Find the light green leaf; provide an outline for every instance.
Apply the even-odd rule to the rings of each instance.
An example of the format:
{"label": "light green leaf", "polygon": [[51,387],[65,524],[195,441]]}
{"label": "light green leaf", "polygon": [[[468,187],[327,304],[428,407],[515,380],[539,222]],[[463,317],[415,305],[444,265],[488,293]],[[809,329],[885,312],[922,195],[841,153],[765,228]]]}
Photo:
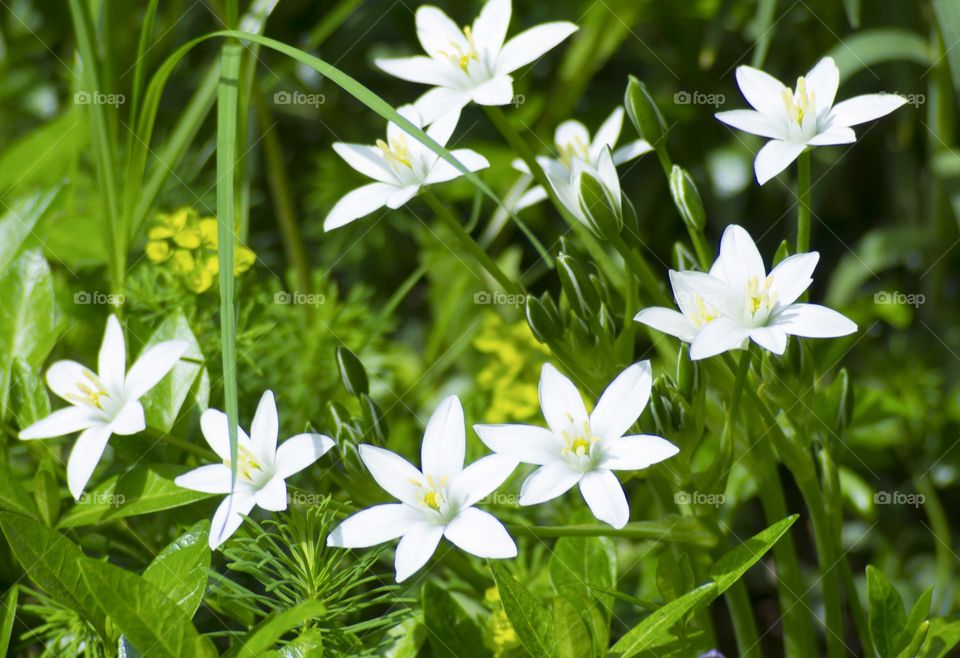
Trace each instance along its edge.
{"label": "light green leaf", "polygon": [[0,628],[0,655],[9,655],[8,650],[13,630],[14,623],[16,615],[18,595],[18,587],[14,584],[10,588],[2,604],[2,611],[0,611]]}
{"label": "light green leaf", "polygon": [[384,658],[416,658],[420,653],[420,649],[426,640],[426,627],[422,615],[415,615],[408,618],[389,629],[386,633],[382,654]]}
{"label": "light green leaf", "polygon": [[710,569],[709,576],[719,587],[718,595],[723,593],[735,582],[767,552],[772,548],[797,520],[798,515],[791,515],[772,525],[763,531],[752,537],[735,549],[723,555]]}
{"label": "light green leaf", "polygon": [[603,648],[597,648],[585,623],[580,612],[575,604],[563,597],[558,597],[554,599],[552,610],[555,630],[557,628],[557,658],[584,658],[595,655],[602,655]]}
{"label": "light green leaf", "polygon": [[427,635],[433,654],[439,658],[467,658],[472,657],[481,658],[487,656],[488,652],[484,649],[481,631],[473,619],[468,616],[462,607],[446,589],[431,581],[427,581],[423,587],[421,596],[424,619]]}
{"label": "light green leaf", "polygon": [[922,658],[943,658],[960,643],[960,620],[949,620],[941,618],[932,619],[927,634],[918,656]]}
{"label": "light green leaf", "polygon": [[4,272],[14,260],[33,232],[37,224],[50,207],[61,188],[59,186],[52,189],[36,192],[4,205],[5,211],[0,218],[0,273]]}
{"label": "light green leaf", "polygon": [[926,39],[912,32],[899,29],[875,29],[861,31],[839,43],[827,54],[834,59],[840,73],[841,83],[860,71],[884,62],[895,61],[910,61],[927,68],[931,64],[930,49]]}
{"label": "light green leaf", "polygon": [[22,429],[47,416],[51,413],[50,401],[45,382],[41,373],[38,369],[30,365],[22,357],[16,357],[13,362],[10,395],[10,407],[18,424]]}
{"label": "light green leaf", "polygon": [[522,645],[531,656],[550,658],[557,655],[557,642],[552,616],[536,596],[531,593],[516,580],[506,567],[491,559],[490,564],[505,611]]}
{"label": "light green leaf", "polygon": [[39,520],[39,515],[34,500],[27,493],[25,488],[14,476],[6,459],[0,459],[0,510],[7,510]]}
{"label": "light green leaf", "polygon": [[604,537],[563,537],[556,542],[548,566],[551,581],[558,594],[571,603],[589,629],[596,650],[605,649],[609,642],[609,625],[612,606],[612,596],[607,593],[616,589],[617,561],[615,545],[611,539]]}
{"label": "light green leaf", "polygon": [[231,651],[225,654],[225,658],[256,658],[271,649],[279,641],[282,636],[313,618],[321,616],[324,612],[325,608],[321,602],[313,600],[307,600],[289,609],[269,615],[247,634],[241,638]]}
{"label": "light green leaf", "polygon": [[211,523],[205,520],[196,524],[185,533],[173,541],[158,554],[143,573],[143,578],[153,584],[169,598],[180,606],[188,616],[193,617],[201,602],[207,585],[211,554],[207,541]]}
{"label": "light green leaf", "polygon": [[869,629],[877,652],[880,658],[893,658],[899,653],[906,624],[906,617],[902,600],[899,594],[883,573],[869,564],[866,569],[869,607]]}
{"label": "light green leaf", "polygon": [[293,640],[289,642],[276,651],[265,654],[263,658],[320,658],[323,654],[323,633],[317,628],[308,629]]}
{"label": "light green leaf", "polygon": [[203,354],[186,318],[181,311],[177,311],[166,318],[143,346],[145,350],[159,343],[170,340],[180,340],[187,343],[188,347],[182,358],[166,376],[151,390],[142,399],[148,426],[169,432],[176,421],[179,413],[202,369],[202,365],[185,360],[204,361]]}
{"label": "light green leaf", "polygon": [[[5,148],[0,156],[0,191],[33,189],[36,185],[53,185],[68,175],[76,154],[86,145],[89,135],[87,122],[83,120],[83,106],[75,105],[56,118],[36,128]],[[30,167],[22,166],[29,161]]]}

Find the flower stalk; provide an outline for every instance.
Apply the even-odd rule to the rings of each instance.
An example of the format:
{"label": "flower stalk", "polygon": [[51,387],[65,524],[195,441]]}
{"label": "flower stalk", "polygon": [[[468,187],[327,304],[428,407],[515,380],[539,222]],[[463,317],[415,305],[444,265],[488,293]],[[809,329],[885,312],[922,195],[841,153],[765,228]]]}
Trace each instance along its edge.
{"label": "flower stalk", "polygon": [[796,253],[804,253],[809,250],[811,217],[810,200],[811,177],[810,170],[810,150],[803,152],[798,159],[798,196]]}

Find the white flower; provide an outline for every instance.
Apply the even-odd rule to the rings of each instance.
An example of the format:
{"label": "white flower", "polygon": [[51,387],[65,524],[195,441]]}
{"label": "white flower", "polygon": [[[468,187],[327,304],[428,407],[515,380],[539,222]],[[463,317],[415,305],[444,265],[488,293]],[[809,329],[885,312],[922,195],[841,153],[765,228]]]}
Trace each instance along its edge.
{"label": "white flower", "polygon": [[[338,201],[324,221],[324,230],[331,230],[345,225],[384,206],[393,209],[398,208],[415,196],[422,186],[449,181],[462,175],[460,171],[392,122],[387,125],[387,141],[378,140],[375,146],[344,143],[334,143],[333,148],[352,168],[376,181],[351,191]],[[458,122],[460,112],[451,112],[426,129],[426,133],[441,146],[446,146]],[[472,172],[488,167],[489,163],[483,156],[469,149],[454,149],[450,154]],[[421,129],[425,125],[420,116],[412,106],[403,106],[397,110],[402,116]]]}
{"label": "white flower", "polygon": [[278,447],[279,420],[273,393],[268,390],[262,396],[252,422],[250,436],[237,427],[237,458],[235,487],[231,494],[231,458],[228,418],[223,412],[213,409],[205,410],[200,419],[202,433],[210,446],[224,462],[199,467],[176,478],[175,483],[180,487],[206,493],[228,494],[218,507],[213,518],[208,542],[211,549],[215,549],[230,537],[242,524],[243,515],[248,515],[255,505],[269,511],[281,511],[287,509],[287,492],[285,480],[313,463],[334,446],[334,441],[327,436],[313,433],[298,434],[286,440]]}
{"label": "white flower", "polygon": [[146,428],[144,409],[139,399],[158,383],[175,365],[188,346],[184,341],[165,341],[145,350],[127,372],[125,342],[122,328],[118,319],[112,315],[108,318],[98,358],[98,374],[75,361],[65,360],[54,362],[46,372],[47,383],[52,391],[71,405],[57,411],[22,430],[19,439],[43,439],[81,432],[69,456],[67,467],[68,488],[76,500],[80,498],[112,435],[132,435]]}
{"label": "white flower", "polygon": [[[561,200],[576,198],[576,190],[574,178],[574,164],[578,162],[588,164],[595,172],[610,166],[603,161],[607,150],[612,151],[612,163],[615,167],[652,150],[652,146],[642,138],[615,149],[621,132],[624,112],[622,107],[617,107],[603,123],[592,140],[585,125],[575,120],[567,120],[556,128],[554,138],[558,159],[538,155],[537,159]],[[540,202],[548,197],[542,186],[535,186],[526,192],[517,203],[516,211]],[[532,173],[523,161],[518,159],[513,162],[513,167],[527,174]],[[573,187],[573,195],[567,190]],[[577,207],[577,217],[581,214]]]}
{"label": "white flower", "polygon": [[584,499],[596,518],[616,528],[622,528],[629,519],[629,507],[623,490],[612,470],[643,470],[678,453],[678,448],[663,438],[651,435],[625,435],[641,414],[649,398],[652,382],[650,362],[644,361],[631,365],[619,374],[603,393],[592,413],[588,415],[581,397],[574,384],[548,363],[543,366],[539,389],[541,407],[549,429],[525,425],[476,425],[475,429],[483,442],[494,452],[515,457],[522,462],[541,465],[522,485],[520,505],[533,505],[556,498],[578,484]]}
{"label": "white flower", "polygon": [[490,514],[472,507],[500,486],[517,466],[517,459],[498,455],[485,456],[464,469],[465,443],[465,428],[462,408],[456,395],[444,400],[428,421],[421,449],[422,472],[395,453],[369,445],[360,445],[360,457],[378,484],[400,502],[377,505],[359,512],[344,520],[328,537],[327,545],[348,548],[369,547],[401,537],[395,555],[396,581],[403,581],[423,566],[433,554],[441,538],[445,537],[464,551],[483,558],[508,558],[517,555],[516,545],[500,521]]}
{"label": "white flower", "polygon": [[488,0],[472,25],[461,29],[440,9],[427,5],[419,6],[415,16],[418,38],[427,56],[376,60],[376,64],[387,73],[408,81],[434,86],[417,101],[415,106],[428,124],[449,111],[457,111],[471,101],[481,105],[497,106],[511,103],[514,97],[512,72],[536,60],[577,30],[577,26],[568,22],[549,22],[530,28],[504,43],[511,15],[511,0]]}
{"label": "white flower", "polygon": [[755,162],[755,172],[761,186],[789,166],[807,147],[853,143],[857,137],[850,127],[885,116],[905,103],[907,99],[895,94],[871,94],[858,96],[833,105],[839,83],[839,70],[831,57],[825,57],[805,76],[798,78],[796,89],[792,90],[765,72],[746,66],[737,67],[736,76],[741,92],[754,110],[737,110],[717,113],[716,117],[727,124],[744,131],[772,139],[758,152]]}
{"label": "white flower", "polygon": [[795,302],[812,282],[811,275],[819,259],[818,252],[797,254],[784,259],[768,274],[754,241],[743,227],[731,224],[722,235],[719,257],[708,274],[691,272],[670,272],[674,293],[683,314],[664,308],[644,309],[634,319],[691,343],[690,355],[695,361],[741,347],[749,340],[778,355],[784,353],[788,335],[807,337],[837,337],[856,332],[856,325],[842,314],[820,305]]}

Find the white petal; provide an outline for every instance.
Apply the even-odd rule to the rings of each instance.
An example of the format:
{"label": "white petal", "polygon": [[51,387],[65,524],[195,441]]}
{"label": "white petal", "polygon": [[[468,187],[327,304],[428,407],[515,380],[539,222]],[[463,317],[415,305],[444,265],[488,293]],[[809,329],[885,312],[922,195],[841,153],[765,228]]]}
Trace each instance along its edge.
{"label": "white petal", "polygon": [[287,478],[311,465],[332,448],[335,444],[334,440],[324,435],[313,433],[303,433],[290,438],[281,443],[277,450],[275,462],[276,472],[280,477]]}
{"label": "white petal", "polygon": [[256,492],[255,497],[256,504],[263,509],[270,511],[284,511],[287,507],[287,489],[284,479],[278,475],[274,475],[267,483]]}
{"label": "white petal", "polygon": [[[619,178],[610,148],[605,146],[597,158],[596,170],[599,175],[599,179],[607,191],[609,192],[616,207],[620,207],[622,203],[621,198],[621,188]],[[579,189],[579,179],[578,180],[577,186]]]}
{"label": "white petal", "polygon": [[384,161],[380,150],[373,146],[338,142],[333,144],[333,149],[350,167],[363,174],[380,182],[395,184],[396,179]]}
{"label": "white petal", "polygon": [[[214,409],[207,409],[201,416],[200,420],[201,430],[206,441],[218,456],[224,460],[229,460],[231,455],[230,448],[228,419],[224,412]],[[251,440],[242,429],[238,427],[237,432],[238,444],[249,445]]]}
{"label": "white petal", "polygon": [[602,467],[611,470],[640,470],[665,460],[679,453],[679,448],[664,438],[653,435],[629,435],[613,441],[602,443],[603,449]]}
{"label": "white petal", "polygon": [[79,500],[92,474],[101,458],[111,434],[109,427],[97,426],[83,431],[79,436],[74,445],[68,458],[67,471],[68,488],[75,499]]}
{"label": "white petal", "polygon": [[478,50],[492,54],[496,53],[502,48],[511,17],[511,0],[488,0],[473,23],[472,36]]}
{"label": "white petal", "polygon": [[52,438],[61,436],[89,428],[96,424],[102,423],[102,419],[93,411],[81,406],[70,406],[56,411],[20,431],[19,438],[23,440]]}
{"label": "white petal", "polygon": [[711,357],[729,350],[739,348],[748,336],[747,330],[737,323],[726,317],[719,317],[702,328],[691,345],[690,356],[693,361]]}
{"label": "white petal", "polygon": [[545,363],[542,368],[541,377],[539,385],[539,398],[544,417],[552,431],[558,435],[569,429],[572,424],[579,430],[588,417],[582,398],[576,387],[569,379],[564,376],[550,363]]}
{"label": "white petal", "polygon": [[[441,146],[446,146],[456,128],[460,118],[460,113],[459,109],[455,109],[446,112],[440,117],[431,123],[424,132]],[[429,152],[436,157],[427,147],[421,144],[411,136],[409,138],[414,146]]]}
{"label": "white petal", "polygon": [[614,149],[621,133],[624,113],[624,109],[618,105],[598,129],[590,145],[590,157],[594,162],[604,148]]}
{"label": "white petal", "polygon": [[126,372],[126,365],[125,344],[122,327],[116,316],[112,315],[108,318],[103,339],[98,356],[98,369],[100,378],[110,392],[119,392],[123,390],[124,376]]}
{"label": "white petal", "polygon": [[452,478],[449,488],[452,497],[461,509],[472,506],[498,488],[511,474],[518,464],[518,460],[510,455],[490,455],[474,462]]}
{"label": "white petal", "polygon": [[630,142],[619,148],[613,151],[613,160],[616,165],[622,164],[653,150],[652,145],[645,140],[641,139]]}
{"label": "white petal", "polygon": [[328,231],[341,227],[369,214],[386,205],[388,199],[398,188],[391,184],[377,182],[365,185],[349,192],[340,199],[331,210],[324,221],[324,230]]}
{"label": "white petal", "polygon": [[740,130],[753,134],[775,139],[784,139],[788,133],[783,123],[775,117],[752,110],[734,110],[716,113],[715,117],[722,122]]}
{"label": "white petal", "polygon": [[839,70],[834,61],[831,57],[824,57],[804,76],[808,93],[812,93],[816,106],[816,112],[819,114],[830,108],[833,104],[839,84]]}
{"label": "white petal", "polygon": [[632,364],[622,371],[605,389],[590,417],[591,431],[604,440],[613,440],[622,437],[637,420],[648,402],[652,385],[652,373],[649,360]]}
{"label": "white petal", "polygon": [[755,174],[760,185],[764,184],[784,170],[802,153],[806,146],[802,144],[777,140],[772,140],[762,147],[756,157],[754,165]]}
{"label": "white petal", "polygon": [[243,522],[243,516],[249,515],[255,503],[255,499],[251,493],[246,491],[239,491],[226,497],[218,507],[212,520],[208,544],[212,551],[233,535]]}
{"label": "white petal", "polygon": [[447,87],[435,87],[425,93],[415,101],[414,105],[426,124],[431,124],[449,112],[459,112],[470,100],[470,95],[464,91]]}
{"label": "white petal", "polygon": [[819,134],[810,140],[808,144],[812,146],[820,146],[839,145],[853,143],[856,141],[856,134],[851,128],[834,126]]}
{"label": "white petal", "polygon": [[494,424],[490,425],[475,425],[474,428],[483,443],[491,450],[497,453],[512,456],[524,463],[537,464],[542,465],[559,458],[562,444],[553,432],[544,428],[529,425],[511,424]]}
{"label": "white petal", "polygon": [[[450,163],[443,159],[438,159],[426,177],[425,184],[431,184],[448,181],[456,178],[462,175],[461,171]],[[489,167],[489,163],[485,157],[469,149],[458,149],[451,151],[451,155],[470,171],[477,171]]]}
{"label": "white petal", "polygon": [[435,7],[427,5],[422,5],[416,10],[415,19],[418,39],[426,52],[432,56],[439,52],[447,52],[458,49],[465,50],[469,45],[463,31],[441,10]]}
{"label": "white petal", "polygon": [[408,461],[396,454],[381,448],[362,443],[359,447],[359,455],[375,480],[384,490],[399,500],[415,507],[420,504],[416,495],[416,483],[421,483],[423,479],[422,474]]}
{"label": "white petal", "polygon": [[379,68],[390,75],[410,82],[434,85],[451,85],[454,80],[453,71],[445,62],[421,55],[412,57],[400,58],[386,58],[376,59],[374,63]]}
{"label": "white petal", "polygon": [[177,486],[188,489],[205,493],[226,494],[231,491],[231,473],[229,467],[221,463],[202,466],[176,477],[174,481]]}
{"label": "white petal", "polygon": [[82,383],[86,386],[90,386],[90,377],[96,379],[96,374],[83,365],[71,360],[62,360],[53,363],[46,372],[46,380],[49,387],[54,393],[71,404],[76,404],[75,397],[81,394],[78,384]]}
{"label": "white petal", "polygon": [[780,328],[773,326],[750,329],[749,336],[759,346],[777,355],[781,355],[785,351],[787,342],[787,334]]}
{"label": "white petal", "polygon": [[584,147],[589,148],[590,142],[590,138],[589,131],[583,123],[577,120],[567,120],[560,123],[556,128],[554,134],[554,141],[557,148],[560,152],[570,149],[577,149],[577,147]]}
{"label": "white petal", "polygon": [[585,501],[596,518],[618,529],[624,527],[629,519],[629,507],[621,485],[614,474],[608,470],[598,470],[585,475],[580,482],[580,490]]}
{"label": "white petal", "polygon": [[517,202],[514,208],[515,211],[519,211],[526,208],[541,202],[547,199],[548,195],[545,189],[540,186],[535,186],[526,191]]}
{"label": "white petal", "polygon": [[725,280],[734,289],[738,291],[745,290],[750,280],[755,278],[761,283],[766,276],[766,272],[763,260],[753,240],[747,231],[738,225],[730,225],[725,230],[721,239],[719,260]]}
{"label": "white petal", "polygon": [[770,291],[771,296],[779,305],[784,306],[792,304],[809,286],[812,282],[812,274],[819,260],[819,255],[816,251],[789,256],[778,264],[770,273],[771,284]]}
{"label": "white petal", "polygon": [[151,389],[173,369],[189,345],[185,341],[174,340],[162,342],[143,351],[131,367],[127,374],[124,386],[127,398],[138,399]]}
{"label": "white petal", "polygon": [[111,432],[119,435],[131,435],[143,431],[146,427],[144,408],[140,402],[136,400],[127,401],[114,418],[110,424],[110,428]]}
{"label": "white petal", "polygon": [[695,338],[698,329],[683,314],[671,309],[660,307],[648,307],[637,313],[633,320],[647,325],[654,329],[678,338],[682,341],[689,343]]}
{"label": "white petal", "polygon": [[508,41],[501,52],[496,65],[497,73],[509,73],[523,66],[532,62],[557,45],[578,29],[573,23],[565,22],[552,22],[539,25],[522,32]]}
{"label": "white petal", "polygon": [[853,333],[857,330],[856,324],[838,312],[823,306],[814,304],[793,304],[778,314],[772,324],[789,334],[803,337],[824,338],[844,336]]}
{"label": "white petal", "polygon": [[479,105],[494,106],[500,106],[510,104],[513,100],[513,80],[511,75],[499,75],[488,81],[474,88],[470,93],[472,100]]}
{"label": "white petal", "polygon": [[786,110],[784,102],[783,91],[787,88],[778,80],[763,71],[747,66],[739,66],[736,71],[736,78],[741,92],[750,105],[760,112],[773,117],[785,116]]}
{"label": "white petal", "polygon": [[352,515],[339,524],[328,536],[326,545],[345,548],[365,548],[389,541],[402,535],[412,525],[419,522],[421,518],[420,514],[406,505],[398,503],[376,505]]}
{"label": "white petal", "polygon": [[409,528],[398,544],[395,558],[396,582],[402,582],[422,567],[432,556],[443,535],[443,527],[438,525],[423,523],[418,523]]}
{"label": "white petal", "polygon": [[501,522],[489,513],[475,508],[470,508],[462,511],[448,524],[443,534],[450,541],[464,551],[478,557],[499,559],[516,557],[517,553],[517,546]]}
{"label": "white petal", "polygon": [[555,498],[566,492],[580,481],[582,474],[574,470],[565,461],[554,461],[539,468],[526,479],[522,485],[519,503],[525,506],[538,504]]}
{"label": "white petal", "polygon": [[669,277],[675,300],[684,316],[689,319],[702,317],[704,310],[711,315],[717,315],[720,309],[733,308],[741,301],[721,273],[723,267],[722,258],[718,260],[715,275],[711,269],[711,274],[694,271],[669,271]]}
{"label": "white petal", "polygon": [[386,204],[387,208],[396,209],[402,206],[415,196],[421,187],[415,184],[416,185],[410,185],[397,189],[387,198]]}
{"label": "white petal", "polygon": [[432,476],[436,479],[446,476],[451,477],[461,472],[463,468],[465,451],[465,427],[463,409],[457,396],[451,395],[443,400],[431,416],[426,426],[421,451],[421,463],[424,473]]}
{"label": "white petal", "polygon": [[274,463],[279,429],[279,422],[275,399],[272,391],[266,390],[260,400],[250,428],[250,437],[254,452],[263,463],[272,465]]}
{"label": "white petal", "polygon": [[885,94],[871,94],[858,96],[841,102],[834,106],[829,116],[828,120],[830,127],[843,126],[847,127],[870,121],[884,116],[904,105],[908,101],[905,97],[895,94]]}

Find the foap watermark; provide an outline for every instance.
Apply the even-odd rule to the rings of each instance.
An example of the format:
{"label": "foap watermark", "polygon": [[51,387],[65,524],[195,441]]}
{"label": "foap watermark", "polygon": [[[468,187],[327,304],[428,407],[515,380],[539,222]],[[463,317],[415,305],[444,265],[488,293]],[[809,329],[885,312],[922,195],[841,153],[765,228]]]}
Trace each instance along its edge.
{"label": "foap watermark", "polygon": [[116,107],[125,103],[125,94],[107,94],[100,92],[79,91],[74,93],[74,103],[81,105],[110,105]]}
{"label": "foap watermark", "polygon": [[499,291],[479,291],[474,294],[474,304],[481,305],[494,305],[519,307],[525,305],[527,300],[527,294],[507,293]]}
{"label": "foap watermark", "polygon": [[896,491],[891,492],[883,491],[879,491],[874,494],[874,503],[877,505],[908,505],[917,508],[925,504],[925,498],[924,494],[907,493]]}
{"label": "foap watermark", "polygon": [[113,507],[120,507],[125,503],[126,497],[122,494],[99,492],[83,492],[76,502],[79,504],[100,505],[107,505]]}
{"label": "foap watermark", "polygon": [[705,93],[697,91],[691,91],[682,90],[674,93],[674,103],[678,105],[708,105],[716,108],[725,103],[725,95],[721,93]]}
{"label": "foap watermark", "polygon": [[512,98],[510,102],[515,108],[517,108],[525,103],[525,95],[521,94],[515,94]]}
{"label": "foap watermark", "polygon": [[287,91],[279,91],[274,94],[273,100],[276,105],[308,105],[317,108],[325,103],[325,95],[316,93],[306,93],[298,91],[289,92]]}
{"label": "foap watermark", "polygon": [[678,505],[709,505],[718,508],[725,504],[725,495],[721,493],[710,493],[695,491],[679,491],[674,493],[674,503]]}
{"label": "foap watermark", "polygon": [[916,308],[925,303],[925,296],[921,293],[905,293],[898,291],[879,291],[874,294],[874,304],[887,304],[910,305]]}
{"label": "foap watermark", "polygon": [[104,293],[99,291],[77,291],[74,295],[73,302],[78,305],[99,305],[120,306],[125,303],[125,296],[121,294]]}
{"label": "foap watermark", "polygon": [[519,494],[510,494],[499,492],[493,492],[480,500],[477,504],[488,504],[504,506],[519,507]]}
{"label": "foap watermark", "polygon": [[921,93],[912,93],[908,94],[897,92],[885,92],[881,91],[877,95],[889,95],[887,94],[898,96],[904,99],[907,104],[917,108],[926,103],[926,95]]}
{"label": "foap watermark", "polygon": [[288,494],[288,503],[293,505],[312,506],[319,505],[325,500],[325,496],[320,494],[304,492],[305,491],[294,491],[289,493]]}
{"label": "foap watermark", "polygon": [[289,292],[279,291],[274,294],[274,304],[295,305],[306,305],[315,307],[325,303],[325,295],[316,293]]}

